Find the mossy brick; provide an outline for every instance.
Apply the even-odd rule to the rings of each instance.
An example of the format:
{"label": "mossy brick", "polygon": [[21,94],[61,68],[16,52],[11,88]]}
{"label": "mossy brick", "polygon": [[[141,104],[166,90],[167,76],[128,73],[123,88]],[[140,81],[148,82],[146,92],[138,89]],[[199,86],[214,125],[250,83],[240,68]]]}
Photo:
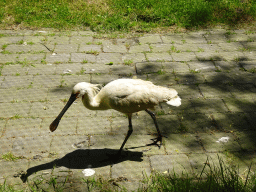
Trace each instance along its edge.
{"label": "mossy brick", "polygon": [[178,84],[188,85],[192,84],[197,85],[195,84],[200,84],[205,83],[205,79],[203,75],[200,73],[194,73],[188,72],[190,73],[179,73],[175,74],[175,82],[176,80]]}
{"label": "mossy brick", "polygon": [[189,72],[189,68],[187,64],[182,62],[164,62],[162,63],[163,69],[163,70],[169,73],[173,73],[174,72],[178,73]]}
{"label": "mossy brick", "polygon": [[71,53],[71,62],[78,62],[82,63],[86,62],[91,63],[95,63],[96,61],[96,55],[83,53]]}
{"label": "mossy brick", "polygon": [[244,131],[240,130],[240,131],[235,132],[235,135],[238,141],[238,142],[243,150],[246,151],[255,151],[256,148],[255,143],[255,138],[256,134],[255,130],[249,131]]}
{"label": "mossy brick", "polygon": [[33,81],[31,82],[33,82],[32,86],[36,88],[42,88],[57,87],[61,85],[61,76],[53,75],[36,75],[38,76],[34,76]]}
{"label": "mossy brick", "polygon": [[71,36],[70,39],[70,43],[73,44],[84,44],[89,43],[93,41],[93,37],[89,36]]}
{"label": "mossy brick", "polygon": [[214,61],[214,63],[218,70],[225,71],[223,72],[227,71],[226,72],[235,70],[239,70],[239,66],[237,62],[233,61]]}
{"label": "mossy brick", "polygon": [[191,113],[184,111],[184,113],[182,113],[178,114],[178,117],[181,123],[181,124],[177,132],[175,133],[191,133],[206,132],[208,133],[212,131],[217,131],[220,129],[216,123],[213,118],[210,114]]}
{"label": "mossy brick", "polygon": [[171,53],[171,55],[174,61],[188,61],[197,60],[196,55],[192,52],[182,52],[178,53]]}
{"label": "mossy brick", "polygon": [[112,74],[116,74],[122,76],[128,76],[128,77],[132,75],[135,75],[136,74],[136,70],[135,70],[134,66],[120,65],[113,65],[109,67],[109,73]]}
{"label": "mossy brick", "polygon": [[103,52],[108,53],[126,53],[127,51],[126,47],[123,45],[107,45],[103,46]]}
{"label": "mossy brick", "polygon": [[253,126],[252,128],[245,114],[237,112],[238,113],[213,113],[213,117],[215,121],[221,129],[228,132],[243,131],[253,130],[254,128]]}
{"label": "mossy brick", "polygon": [[183,35],[174,34],[176,35],[162,35],[161,37],[163,41],[163,43],[168,44],[183,44],[183,40],[184,40],[182,36]]}
{"label": "mossy brick", "polygon": [[183,35],[183,39],[184,39],[186,43],[197,44],[206,44],[207,42],[207,41],[203,35],[199,33],[195,34],[195,33],[193,34],[187,34]]}
{"label": "mossy brick", "polygon": [[256,110],[255,98],[241,98],[237,99],[224,99],[224,101],[227,106],[229,110],[229,111],[234,112],[255,112]]}
{"label": "mossy brick", "polygon": [[[1,143],[0,154],[3,154],[1,155],[9,153],[12,151],[12,144],[15,139],[16,138],[8,138],[2,135],[2,131],[1,133]],[[1,125],[3,129],[5,127]],[[3,162],[2,160],[1,164],[2,166],[2,162]]]}
{"label": "mossy brick", "polygon": [[244,68],[244,69],[248,71],[255,70],[256,69],[256,65],[255,61],[256,63],[255,59],[254,61],[239,61],[238,64],[240,66]]}
{"label": "mossy brick", "polygon": [[224,132],[219,132],[221,133],[215,133],[211,134],[205,133],[201,133],[199,134],[200,140],[201,141],[204,148],[207,152],[219,152],[230,151],[228,152],[235,151],[240,151],[241,149],[241,148],[235,137],[234,138],[233,134]]}
{"label": "mossy brick", "polygon": [[204,36],[206,39],[208,43],[226,43],[228,39],[226,37],[224,34],[205,34]]}
{"label": "mossy brick", "polygon": [[[92,135],[90,138],[90,149],[104,149],[104,148],[108,149],[117,150],[116,152],[118,151],[122,144],[125,138],[125,135],[121,134],[119,135]],[[125,150],[125,147],[124,148]]]}
{"label": "mossy brick", "polygon": [[15,88],[11,88],[9,89],[0,89],[0,102],[3,103],[10,102],[14,101],[15,96],[16,98],[16,93],[17,89]]}
{"label": "mossy brick", "polygon": [[69,44],[69,39],[71,39],[67,36],[48,36],[47,39],[47,43],[52,44]]}
{"label": "mossy brick", "polygon": [[122,56],[122,63],[127,64],[125,63],[129,62],[127,63],[132,62],[132,64],[134,64],[138,62],[145,62],[146,60],[145,54],[143,53],[133,53],[129,54],[126,54]]}
{"label": "mossy brick", "polygon": [[74,63],[70,64],[71,63],[67,64],[62,64],[56,65],[56,74],[65,75],[73,75],[77,74],[81,71],[83,64],[78,63]]}
{"label": "mossy brick", "polygon": [[200,90],[203,96],[203,97],[208,98],[229,98],[233,96],[229,90],[229,85],[223,84],[200,84],[199,87]]}
{"label": "mossy brick", "polygon": [[152,48],[152,52],[165,52],[170,51],[170,50],[172,46],[172,44],[153,44],[149,46]]}
{"label": "mossy brick", "polygon": [[44,101],[46,99],[48,91],[49,90],[45,88],[39,89],[33,88],[30,88],[26,89],[20,89],[16,90],[16,94],[14,95],[13,100],[15,102],[29,102],[40,101]]}
{"label": "mossy brick", "polygon": [[186,113],[194,113],[196,112],[195,109],[194,105],[193,105],[191,100],[189,99],[183,99],[181,100],[181,104],[180,106],[176,108],[177,107],[173,108],[175,107],[171,108],[171,109],[170,113],[173,114],[180,114],[185,112]]}
{"label": "mossy brick", "polygon": [[203,61],[205,62],[199,61],[193,62],[194,61],[186,63],[188,64],[190,69],[197,72],[209,72],[216,71],[216,69],[213,62],[209,61]]}
{"label": "mossy brick", "polygon": [[217,72],[206,72],[202,73],[204,77],[206,82],[210,84],[218,84],[216,85],[223,84],[231,84],[235,83],[236,79],[233,77],[235,76],[230,73],[226,73],[222,72],[223,73]]}
{"label": "mossy brick", "polygon": [[52,138],[51,136],[36,136],[34,137],[19,137],[14,140],[12,148],[12,153],[16,156],[24,156],[24,157],[29,159],[35,157],[33,156],[39,155],[43,157],[47,157],[49,154],[50,149],[50,145]]}
{"label": "mossy brick", "polygon": [[173,61],[173,59],[172,55],[168,54],[170,53],[164,52],[166,53],[146,53],[146,57],[148,61]]}
{"label": "mossy brick", "polygon": [[114,74],[92,74],[91,77],[91,83],[100,84],[106,85],[108,83],[119,78],[119,76]]}
{"label": "mossy brick", "polygon": [[166,140],[165,138],[165,145],[167,154],[174,155],[174,154],[193,153],[202,153],[203,151],[203,149],[199,142],[197,140],[196,135],[192,134],[170,134]]}
{"label": "mossy brick", "polygon": [[12,45],[8,45],[5,50],[10,52],[13,53],[19,53],[23,52],[21,53],[34,52],[49,52],[49,51],[46,47],[41,44],[29,45],[18,45],[10,44]]}
{"label": "mossy brick", "polygon": [[210,50],[215,50],[220,49],[216,46],[218,45],[210,44],[192,44],[187,43],[183,44],[175,44],[171,45],[176,49],[174,50],[170,50],[174,52],[180,51],[183,52],[208,52]]}
{"label": "mossy brick", "polygon": [[62,53],[58,54],[53,54],[55,55],[51,54],[47,54],[46,57],[46,62],[49,63],[55,63],[64,62],[68,62],[70,58],[70,54],[66,53]]}
{"label": "mossy brick", "polygon": [[[34,64],[36,65],[31,65],[26,67],[27,69],[28,74],[31,75],[37,76],[40,75],[52,75],[56,74],[56,68],[57,64]],[[23,68],[25,68],[24,66]]]}
{"label": "mossy brick", "polygon": [[23,36],[10,36],[6,37],[1,37],[0,39],[0,43],[1,45],[6,44],[10,44],[17,43],[23,40]]}
{"label": "mossy brick", "polygon": [[130,47],[128,52],[131,53],[136,53],[149,52],[150,50],[150,49],[148,44],[144,44],[140,45],[134,45]]}
{"label": "mossy brick", "polygon": [[18,59],[19,62],[22,62],[30,64],[41,63],[42,60],[44,59],[45,55],[44,53],[40,53],[36,54],[20,54],[20,57]]}
{"label": "mossy brick", "polygon": [[66,75],[62,77],[60,84],[61,84],[62,82],[63,86],[59,86],[60,88],[63,87],[65,88],[63,89],[68,88],[69,88],[70,92],[72,90],[73,86],[80,82],[90,82],[90,75],[88,74],[84,74],[82,75]]}
{"label": "mossy brick", "polygon": [[90,116],[84,117],[80,116],[82,117],[78,118],[77,131],[78,134],[87,135],[95,135],[99,134],[104,135],[109,133],[111,129],[110,125],[110,121],[108,121],[108,118],[101,118]]}
{"label": "mossy brick", "polygon": [[236,51],[240,51],[244,48],[242,44],[239,42],[232,42],[228,43],[227,42],[223,43],[219,43],[218,46],[224,51],[231,52]]}
{"label": "mossy brick", "polygon": [[256,42],[243,42],[243,44],[245,48],[250,50],[251,51],[255,51],[256,49]]}
{"label": "mossy brick", "polygon": [[22,118],[18,119],[10,119],[7,121],[6,128],[4,135],[4,136],[8,138],[19,137],[35,137],[39,135],[40,124],[41,124],[42,119],[36,118],[35,119],[29,118]]}
{"label": "mossy brick", "polygon": [[24,42],[28,43],[32,42],[33,43],[40,43],[46,38],[43,36],[24,36],[24,40],[23,38]]}
{"label": "mossy brick", "polygon": [[220,56],[222,60],[233,61],[241,60],[245,58],[245,54],[244,56],[243,52],[235,51],[231,52],[220,52],[219,55]]}
{"label": "mossy brick", "polygon": [[142,160],[139,164],[137,161],[133,161],[131,160],[120,162],[122,163],[115,164],[112,166],[111,173],[112,178],[117,179],[121,177],[128,179],[129,181],[133,181],[143,180],[145,176],[150,176],[151,171],[150,169],[150,165],[149,158],[147,157],[143,157],[143,162]]}
{"label": "mossy brick", "polygon": [[61,45],[56,45],[54,51],[54,52],[59,54],[60,53],[68,53],[77,52],[78,48],[78,45],[76,44],[59,44]]}
{"label": "mossy brick", "polygon": [[30,116],[37,117],[41,117],[39,118],[46,117],[56,117],[62,109],[64,106],[65,105],[61,102],[45,103],[47,102],[34,102],[31,107],[30,114]]}
{"label": "mossy brick", "polygon": [[94,44],[86,45],[82,44],[81,46],[80,44],[79,51],[80,52],[85,52],[83,53],[92,52],[97,52],[95,53],[99,52],[98,53],[102,52],[101,47],[101,45],[92,45]]}
{"label": "mossy brick", "polygon": [[230,40],[232,42],[244,42],[248,41],[248,40],[250,36],[247,36],[249,35],[238,33],[240,34],[235,33],[237,34],[231,34],[227,36],[228,40]]}
{"label": "mossy brick", "polygon": [[223,101],[220,99],[214,98],[216,99],[205,99],[199,98],[201,99],[193,99],[192,101],[193,105],[195,108],[196,112],[201,113],[207,113],[224,112],[228,112],[228,110],[225,105]]}
{"label": "mossy brick", "polygon": [[12,63],[16,63],[16,62],[18,59],[20,55],[18,54],[4,54],[0,53],[0,63],[5,64]]}
{"label": "mossy brick", "polygon": [[177,84],[179,85],[174,85],[170,88],[174,88],[178,93],[178,94],[181,98],[182,99],[193,99],[202,97],[201,93],[198,86],[194,85],[185,85]]}
{"label": "mossy brick", "polygon": [[210,50],[212,51],[200,52],[194,52],[194,55],[195,53],[197,59],[200,61],[205,61],[209,60],[214,61],[222,60],[222,58],[219,53],[219,51],[215,52],[217,51]]}
{"label": "mossy brick", "polygon": [[243,52],[244,56],[244,58],[240,58],[240,60],[244,60],[246,59],[249,60],[253,60],[251,61],[256,60],[256,52],[255,51],[251,51],[249,52]]}
{"label": "mossy brick", "polygon": [[27,75],[28,73],[28,69],[29,71],[28,67],[24,66],[20,64],[16,64],[14,65],[4,65],[2,70],[1,73],[4,76],[12,76]]}
{"label": "mossy brick", "polygon": [[241,99],[239,98],[244,99],[249,98],[250,100],[255,98],[256,89],[254,85],[252,84],[235,84],[233,85],[228,87],[228,88],[233,96],[236,98]]}
{"label": "mossy brick", "polygon": [[25,88],[29,86],[33,80],[33,77],[29,75],[25,75],[27,76],[6,76],[4,81],[3,82],[1,86],[1,88]]}
{"label": "mossy brick", "polygon": [[137,74],[151,73],[155,73],[160,70],[162,69],[162,63],[158,62],[143,62],[139,63],[136,63],[136,70]]}
{"label": "mossy brick", "polygon": [[182,176],[182,174],[188,175],[192,174],[192,170],[187,155],[183,154],[180,154],[176,155],[156,155],[150,156],[150,159],[152,170],[159,172],[159,173],[163,173],[167,171],[167,173],[173,174],[174,173],[179,176]]}
{"label": "mossy brick", "polygon": [[96,63],[101,64],[107,64],[111,63],[115,64],[122,63],[122,54],[120,53],[100,53],[100,54],[96,56]]}
{"label": "mossy brick", "polygon": [[152,43],[162,43],[162,41],[160,37],[160,35],[146,35],[142,37],[137,38],[139,39],[138,40],[141,44]]}

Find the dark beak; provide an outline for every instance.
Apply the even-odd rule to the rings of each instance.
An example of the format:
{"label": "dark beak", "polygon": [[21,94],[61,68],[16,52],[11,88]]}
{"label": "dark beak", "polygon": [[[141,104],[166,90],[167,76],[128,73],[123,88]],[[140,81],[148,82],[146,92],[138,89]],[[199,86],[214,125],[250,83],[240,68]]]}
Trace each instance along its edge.
{"label": "dark beak", "polygon": [[67,103],[60,113],[52,123],[51,122],[50,128],[51,132],[55,131],[57,128],[60,121],[62,117],[68,109],[76,99],[77,98],[77,94],[74,94],[72,93]]}

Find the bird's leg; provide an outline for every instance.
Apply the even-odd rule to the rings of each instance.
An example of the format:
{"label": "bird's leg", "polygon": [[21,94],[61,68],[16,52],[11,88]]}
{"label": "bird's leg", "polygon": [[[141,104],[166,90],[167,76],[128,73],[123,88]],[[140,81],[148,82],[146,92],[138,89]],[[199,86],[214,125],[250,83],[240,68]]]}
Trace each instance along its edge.
{"label": "bird's leg", "polygon": [[[149,145],[158,145],[159,147],[160,148],[162,144],[162,137],[163,137],[159,129],[156,119],[155,114],[147,109],[145,111],[151,116],[153,120],[158,133],[158,136],[155,140],[154,138],[154,142],[151,144]],[[158,140],[160,143],[160,145],[157,144]]]}
{"label": "bird's leg", "polygon": [[121,155],[121,152],[125,144],[132,133],[133,131],[131,118],[132,116],[132,114],[128,114],[129,125],[129,129],[125,138],[125,139],[122,144],[118,152],[118,155]]}

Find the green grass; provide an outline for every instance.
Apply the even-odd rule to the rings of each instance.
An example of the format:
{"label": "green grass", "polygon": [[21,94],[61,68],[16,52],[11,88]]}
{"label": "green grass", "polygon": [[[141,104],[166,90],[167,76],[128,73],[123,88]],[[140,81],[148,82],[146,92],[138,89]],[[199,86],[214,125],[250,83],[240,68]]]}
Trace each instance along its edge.
{"label": "green grass", "polygon": [[240,26],[240,24],[250,24],[254,23],[256,15],[256,2],[253,0],[246,0],[242,1],[238,0],[163,0],[102,0],[89,1],[79,0],[74,1],[70,0],[64,0],[60,1],[54,0],[46,0],[42,1],[34,0],[0,0],[0,28],[3,29],[12,26],[17,26],[27,28],[42,28],[69,29],[90,27],[92,30],[101,31],[132,31],[147,32],[153,29],[159,29],[172,26],[185,28],[189,28],[213,26],[223,24],[230,26]]}

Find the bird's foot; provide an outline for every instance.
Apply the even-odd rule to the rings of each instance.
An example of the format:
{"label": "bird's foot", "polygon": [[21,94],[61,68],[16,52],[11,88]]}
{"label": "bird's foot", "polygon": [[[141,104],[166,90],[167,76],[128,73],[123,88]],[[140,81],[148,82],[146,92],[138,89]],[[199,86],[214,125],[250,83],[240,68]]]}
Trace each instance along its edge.
{"label": "bird's foot", "polygon": [[[162,144],[162,137],[166,137],[166,138],[168,137],[160,135],[156,138],[154,139],[150,139],[154,142],[150,144],[148,144],[148,146],[153,145],[155,145],[159,147],[159,150],[161,148]],[[159,144],[157,143],[160,142]]]}

